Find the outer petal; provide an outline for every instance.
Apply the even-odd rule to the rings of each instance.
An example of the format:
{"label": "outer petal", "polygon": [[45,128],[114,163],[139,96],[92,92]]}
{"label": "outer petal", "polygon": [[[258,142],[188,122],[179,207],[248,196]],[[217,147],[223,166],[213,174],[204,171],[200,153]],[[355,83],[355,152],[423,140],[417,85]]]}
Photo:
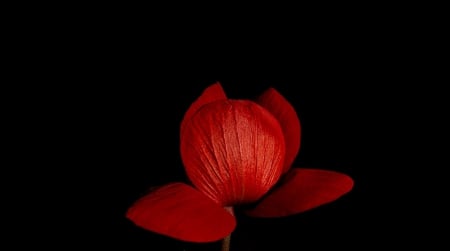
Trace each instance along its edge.
{"label": "outer petal", "polygon": [[351,190],[353,186],[353,180],[347,175],[331,171],[313,169],[297,168],[293,168],[282,181],[283,183],[269,194],[253,209],[247,211],[247,214],[257,217],[275,217],[286,216],[302,212],[333,201]]}
{"label": "outer petal", "polygon": [[292,106],[282,95],[273,88],[270,88],[262,94],[258,99],[257,102],[272,113],[278,120],[282,128],[285,139],[286,145],[286,154],[285,161],[283,169],[283,173],[287,172],[289,168],[290,168],[298,153],[300,146],[301,129],[300,122],[294,108]]}
{"label": "outer petal", "polygon": [[186,123],[193,115],[200,108],[204,105],[218,100],[223,100],[227,99],[226,95],[224,91],[219,82],[216,83],[206,88],[197,100],[193,102],[189,108],[186,112],[181,123],[181,131],[183,131]]}
{"label": "outer petal", "polygon": [[126,216],[137,225],[145,229],[161,234],[185,241],[196,242],[209,242],[218,240],[228,235],[234,230],[236,223],[234,216],[202,194],[190,186],[180,183],[173,183],[162,187],[148,194],[140,199],[133,205],[129,209]]}
{"label": "outer petal", "polygon": [[261,198],[279,179],[284,161],[285,147],[284,139],[281,128],[277,120],[265,109],[253,102],[241,100],[228,100],[226,101],[219,101],[205,105],[195,114],[186,126],[185,130],[181,137],[181,155],[187,174],[196,187],[212,199],[225,206],[229,206],[241,203],[253,202]]}

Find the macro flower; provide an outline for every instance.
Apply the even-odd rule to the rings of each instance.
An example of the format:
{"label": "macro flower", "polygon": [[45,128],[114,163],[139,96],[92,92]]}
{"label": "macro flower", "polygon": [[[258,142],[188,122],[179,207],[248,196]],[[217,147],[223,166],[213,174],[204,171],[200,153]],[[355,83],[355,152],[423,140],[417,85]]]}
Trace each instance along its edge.
{"label": "macro flower", "polygon": [[220,240],[231,234],[237,224],[233,212],[233,206],[250,205],[244,213],[256,217],[281,217],[299,213],[333,201],[350,191],[353,186],[353,180],[347,175],[333,171],[310,168],[291,168],[300,148],[301,134],[300,122],[294,109],[288,101],[274,89],[270,88],[255,100],[240,100],[228,99],[219,83],[215,83],[205,89],[198,99],[194,101],[184,115],[180,129],[180,151],[184,167],[191,184],[176,182],[159,187],[136,201],[127,211],[126,216],[139,227],[180,240],[194,242],[208,242]]}

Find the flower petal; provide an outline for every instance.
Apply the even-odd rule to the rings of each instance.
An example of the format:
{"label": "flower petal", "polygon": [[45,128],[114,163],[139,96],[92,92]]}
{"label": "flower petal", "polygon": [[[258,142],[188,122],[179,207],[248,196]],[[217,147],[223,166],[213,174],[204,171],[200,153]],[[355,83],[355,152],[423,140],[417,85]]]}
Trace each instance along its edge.
{"label": "flower petal", "polygon": [[171,183],[155,190],[140,199],[133,205],[129,209],[126,216],[137,225],[147,230],[172,237],[180,240],[194,242],[210,242],[219,240],[228,235],[234,230],[236,223],[235,218],[223,208],[193,188],[183,183]]}
{"label": "flower petal", "polygon": [[300,123],[299,119],[295,110],[292,106],[279,92],[272,88],[268,88],[258,99],[257,102],[262,106],[271,112],[278,120],[282,128],[285,139],[286,145],[286,152],[285,163],[283,169],[283,173],[287,172],[291,166],[297,155],[300,147],[301,129]]}
{"label": "flower petal", "polygon": [[225,101],[217,101],[203,106],[190,120],[181,136],[181,155],[188,177],[199,190],[218,203],[224,206],[230,206],[242,203],[254,202],[261,198],[279,179],[284,161],[285,149],[284,139],[281,128],[276,118],[265,109],[253,102],[245,100],[227,100]]}
{"label": "flower petal", "polygon": [[337,199],[351,190],[353,186],[353,180],[348,176],[344,174],[332,171],[314,169],[298,168],[292,168],[286,175],[282,181],[282,184],[265,197],[255,208],[247,211],[247,215],[258,217],[275,217],[286,216],[302,212],[333,201]]}
{"label": "flower petal", "polygon": [[218,82],[206,88],[197,100],[194,101],[188,109],[185,114],[181,123],[181,131],[183,131],[186,123],[199,108],[206,104],[219,100],[226,100],[227,98],[225,93],[220,83]]}

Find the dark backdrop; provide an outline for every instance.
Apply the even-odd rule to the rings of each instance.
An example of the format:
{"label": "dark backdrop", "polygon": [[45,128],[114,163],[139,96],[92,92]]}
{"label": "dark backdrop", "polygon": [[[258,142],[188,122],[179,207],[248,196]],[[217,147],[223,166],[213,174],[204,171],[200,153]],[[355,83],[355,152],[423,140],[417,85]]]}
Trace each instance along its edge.
{"label": "dark backdrop", "polygon": [[[186,179],[179,153],[179,126],[184,112],[207,86],[220,81],[229,98],[254,98],[269,87],[274,87],[292,103],[299,115],[302,125],[302,139],[300,152],[295,161],[295,166],[321,168],[349,174],[355,181],[354,190],[337,201],[305,213],[280,219],[254,219],[238,214],[238,226],[232,237],[232,250],[321,250],[332,245],[335,249],[362,250],[373,247],[385,248],[393,243],[416,242],[422,240],[405,233],[415,233],[422,215],[420,209],[428,205],[422,201],[428,195],[421,192],[421,185],[429,181],[418,166],[424,154],[416,154],[421,139],[429,131],[417,130],[428,120],[428,112],[423,110],[427,94],[421,91],[426,74],[415,66],[416,57],[408,43],[398,37],[395,29],[380,31],[355,24],[348,30],[327,23],[299,37],[279,34],[279,43],[266,47],[257,45],[264,37],[235,40],[234,36],[220,35],[216,38],[195,36],[195,42],[182,35],[165,39],[162,32],[155,37],[150,33],[144,34],[138,30],[108,30],[94,29],[80,41],[72,41],[76,46],[65,48],[64,54],[56,56],[55,67],[50,69],[52,81],[60,84],[47,89],[49,115],[54,123],[48,128],[55,137],[51,155],[56,167],[58,194],[52,213],[58,212],[58,222],[65,228],[76,229],[76,234],[57,230],[62,237],[70,237],[67,246],[98,247],[116,247],[120,250],[217,250],[217,243],[203,244],[184,243],[140,229],[125,218],[126,209],[150,187]],[[58,57],[72,61],[67,64],[58,64]]]}
{"label": "dark backdrop", "polygon": [[[393,216],[398,220],[395,206],[402,198],[392,194],[392,189],[401,167],[387,161],[395,152],[391,151],[397,140],[392,138],[392,113],[387,111],[385,106],[389,95],[389,87],[382,85],[375,73],[353,64],[354,69],[348,70],[343,67],[325,67],[307,72],[301,69],[292,76],[265,76],[264,72],[244,78],[232,77],[207,78],[187,76],[152,77],[151,68],[138,73],[130,68],[105,70],[106,77],[102,84],[83,87],[83,93],[73,106],[75,112],[79,113],[70,125],[73,143],[70,154],[73,158],[71,178],[80,177],[73,190],[81,193],[82,204],[73,205],[77,212],[73,217],[76,224],[82,222],[86,230],[79,234],[99,246],[119,246],[124,250],[218,250],[218,243],[202,244],[185,243],[140,229],[124,217],[127,208],[150,187],[174,181],[187,181],[179,153],[179,127],[182,116],[193,100],[210,84],[219,81],[230,98],[253,98],[269,87],[274,87],[290,101],[297,111],[302,124],[302,139],[300,152],[295,161],[295,166],[322,168],[346,173],[353,177],[355,184],[353,191],[336,201],[305,213],[289,217],[276,219],[254,219],[238,214],[238,226],[232,237],[233,250],[274,250],[275,246],[283,250],[319,250],[332,244],[335,248],[359,249],[371,245],[385,245],[386,241],[397,238],[395,231],[398,222],[394,224],[386,219]],[[170,75],[179,75],[176,68]]]}
{"label": "dark backdrop", "polygon": [[2,215],[15,225],[8,232],[19,232],[21,237],[14,244],[53,244],[60,250],[80,249],[151,250],[216,250],[217,245],[184,243],[137,228],[124,217],[127,208],[151,186],[186,180],[179,152],[179,125],[184,112],[208,85],[219,80],[230,98],[253,98],[269,87],[274,87],[290,101],[298,112],[303,128],[302,145],[294,165],[335,170],[349,174],[356,181],[353,191],[332,203],[302,214],[278,219],[252,219],[238,214],[238,226],[232,237],[232,250],[322,250],[326,248],[352,250],[381,249],[437,243],[425,237],[446,233],[443,218],[435,217],[449,195],[438,193],[446,190],[445,162],[438,162],[434,156],[445,152],[444,133],[438,131],[446,117],[447,93],[439,88],[447,83],[437,73],[444,70],[444,51],[439,46],[445,33],[439,26],[444,16],[421,10],[407,10],[413,5],[343,6],[339,8],[324,4],[313,10],[305,7],[285,8],[281,11],[259,11],[255,8],[237,8],[237,14],[222,7],[199,14],[170,5],[165,14],[156,7],[122,9],[126,6],[83,6],[41,10],[30,8],[29,16],[22,5],[16,18],[8,21],[14,34],[5,36],[10,43],[4,50],[12,56],[5,59],[5,86],[15,90],[3,92],[5,113],[12,113],[2,121],[14,128],[3,132],[12,142],[3,154],[14,159],[3,167],[18,173],[19,183],[10,185],[7,178],[5,192],[16,199],[11,203],[4,203],[4,208],[17,212],[18,216]]}

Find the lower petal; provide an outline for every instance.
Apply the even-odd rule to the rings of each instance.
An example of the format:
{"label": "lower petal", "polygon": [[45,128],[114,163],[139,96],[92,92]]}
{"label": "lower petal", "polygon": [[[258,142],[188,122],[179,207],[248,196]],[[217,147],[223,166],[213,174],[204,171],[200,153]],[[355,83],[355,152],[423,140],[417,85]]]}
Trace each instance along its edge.
{"label": "lower petal", "polygon": [[281,217],[303,212],[333,201],[337,199],[351,190],[353,186],[353,180],[348,176],[338,172],[315,169],[297,168],[292,168],[281,181],[280,186],[276,187],[252,209],[246,211],[247,215],[258,217]]}
{"label": "lower petal", "polygon": [[234,230],[236,223],[235,218],[223,208],[195,189],[183,183],[171,183],[153,191],[136,201],[128,210],[126,216],[138,226],[150,231],[184,241],[197,242],[210,242],[219,240],[230,234]]}

